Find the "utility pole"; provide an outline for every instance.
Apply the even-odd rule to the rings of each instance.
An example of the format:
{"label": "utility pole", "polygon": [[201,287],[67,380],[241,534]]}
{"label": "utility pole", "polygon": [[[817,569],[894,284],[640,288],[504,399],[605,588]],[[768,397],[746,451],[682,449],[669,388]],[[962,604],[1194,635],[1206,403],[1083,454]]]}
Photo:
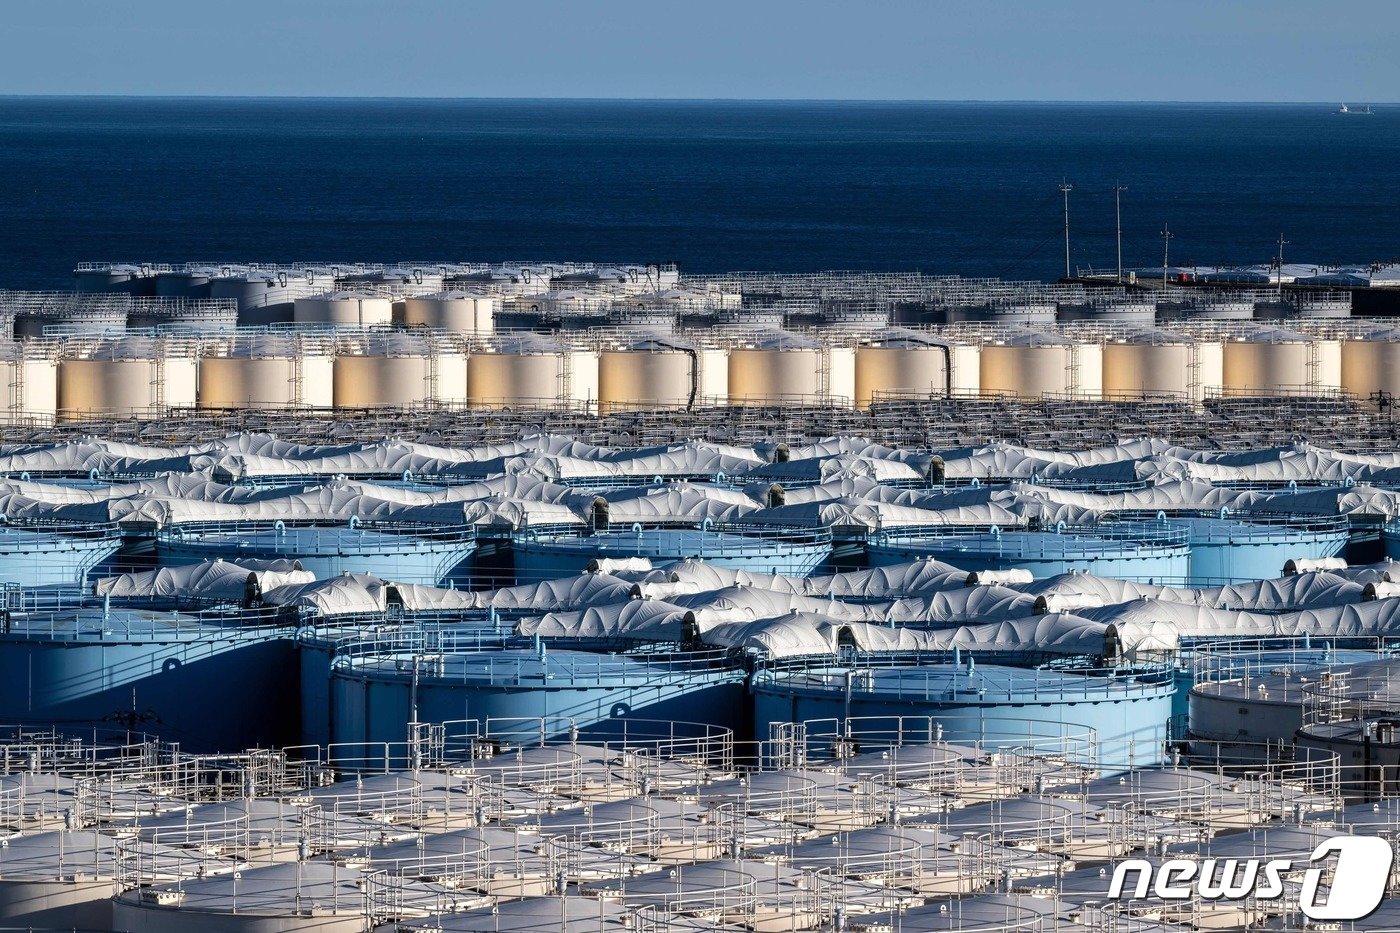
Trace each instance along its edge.
{"label": "utility pole", "polygon": [[1117,280],[1120,285],[1123,280],[1122,247],[1121,236],[1121,192],[1128,188],[1116,182],[1114,187],[1115,193],[1116,235],[1117,249]]}
{"label": "utility pole", "polygon": [[1070,257],[1070,234],[1069,219],[1068,196],[1073,187],[1072,185],[1063,180],[1058,189],[1062,192],[1064,200],[1064,233],[1065,255],[1065,278],[1069,280],[1071,276]]}
{"label": "utility pole", "polygon": [[1289,245],[1290,241],[1285,240],[1281,232],[1278,239],[1278,253],[1276,259],[1278,272],[1277,293],[1279,300],[1282,301],[1283,293],[1283,249],[1285,245]]}
{"label": "utility pole", "polygon": [[1161,236],[1164,244],[1163,265],[1163,272],[1162,283],[1164,290],[1168,285],[1168,268],[1169,242],[1174,236],[1169,230],[1165,223]]}

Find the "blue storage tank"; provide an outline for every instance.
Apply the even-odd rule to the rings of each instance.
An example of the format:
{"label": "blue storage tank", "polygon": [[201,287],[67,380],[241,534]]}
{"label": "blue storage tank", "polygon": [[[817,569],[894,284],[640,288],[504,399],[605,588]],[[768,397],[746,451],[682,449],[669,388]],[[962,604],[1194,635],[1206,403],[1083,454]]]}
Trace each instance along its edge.
{"label": "blue storage tank", "polygon": [[1094,730],[1099,767],[1109,773],[1162,762],[1175,686],[1170,665],[1153,663],[1106,667],[1094,659],[1051,667],[1016,664],[1011,657],[1001,663],[981,663],[944,654],[871,656],[856,663],[809,667],[767,666],[755,672],[752,688],[756,726],[766,735],[770,723],[825,720],[848,724],[851,735],[857,739],[868,732],[872,740],[890,731],[890,722],[925,717],[943,725],[942,741],[977,742],[990,734],[1042,733],[1048,738],[1062,725]]}
{"label": "blue storage tank", "polygon": [[0,615],[0,708],[7,721],[36,725],[110,724],[157,735],[192,751],[231,751],[255,746],[284,745],[297,737],[297,675],[293,626],[280,625],[278,615],[227,611],[205,614],[96,607],[10,612]]}
{"label": "blue storage tank", "polygon": [[365,642],[408,637],[412,645],[432,652],[443,637],[452,646],[472,645],[477,651],[502,646],[510,636],[508,627],[503,631],[497,623],[486,621],[476,624],[451,623],[444,629],[434,625],[417,625],[405,636],[402,619],[381,625],[357,624],[333,624],[308,626],[298,631],[297,642],[299,659],[301,716],[301,744],[323,746],[332,742],[332,673],[337,654],[342,648],[354,652]]}
{"label": "blue storage tank", "polygon": [[832,553],[832,533],[828,528],[748,524],[712,524],[708,522],[698,526],[643,526],[635,523],[629,530],[602,530],[586,533],[570,530],[524,530],[513,535],[516,575],[521,582],[568,577],[584,572],[592,561],[605,558],[648,558],[654,565],[695,558],[716,566],[758,573],[805,577],[815,572]]}
{"label": "blue storage tank", "polygon": [[412,632],[401,638],[368,639],[339,647],[334,661],[331,688],[333,742],[351,744],[403,743],[416,705],[418,722],[440,724],[474,720],[486,726],[488,720],[547,720],[551,733],[565,734],[572,724],[583,737],[600,740],[620,735],[630,720],[697,721],[734,730],[746,724],[744,673],[723,652],[687,652],[664,655],[600,653],[533,646],[481,649],[469,634],[457,645],[446,632],[431,639],[431,644],[412,645]]}
{"label": "blue storage tank", "polygon": [[432,585],[448,580],[477,547],[473,526],[433,526],[407,523],[361,522],[353,519],[346,524],[232,523],[205,523],[178,525],[157,533],[156,550],[160,561],[170,565],[197,563],[217,559],[298,559],[306,570],[323,579],[347,572],[371,574],[403,583]]}
{"label": "blue storage tank", "polygon": [[1071,527],[1063,523],[1044,528],[1002,528],[998,526],[911,526],[884,530],[871,536],[867,549],[871,566],[886,566],[932,557],[968,571],[1025,569],[1038,579],[1076,571],[1140,582],[1176,583],[1186,579],[1189,572],[1189,531],[1160,522],[1115,522]]}
{"label": "blue storage tank", "polygon": [[1346,517],[1232,512],[1224,507],[1217,512],[1185,514],[1157,512],[1156,519],[1188,530],[1191,550],[1188,586],[1201,587],[1278,578],[1289,559],[1320,558],[1342,555],[1347,546],[1350,530]]}
{"label": "blue storage tank", "polygon": [[1381,535],[1385,558],[1395,560],[1400,558],[1400,521],[1387,522],[1383,527]]}
{"label": "blue storage tank", "polygon": [[0,523],[0,582],[32,587],[41,586],[84,586],[90,571],[117,554],[123,544],[120,532],[114,525],[51,524],[27,526]]}

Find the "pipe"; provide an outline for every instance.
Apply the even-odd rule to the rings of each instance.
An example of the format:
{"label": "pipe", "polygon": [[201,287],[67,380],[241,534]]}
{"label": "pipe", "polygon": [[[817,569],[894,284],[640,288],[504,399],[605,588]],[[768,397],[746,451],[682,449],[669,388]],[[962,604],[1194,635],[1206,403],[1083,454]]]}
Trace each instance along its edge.
{"label": "pipe", "polygon": [[697,351],[693,347],[681,346],[682,351],[689,355],[691,359],[690,384],[690,389],[685,411],[692,411],[698,394],[699,374],[699,360]]}

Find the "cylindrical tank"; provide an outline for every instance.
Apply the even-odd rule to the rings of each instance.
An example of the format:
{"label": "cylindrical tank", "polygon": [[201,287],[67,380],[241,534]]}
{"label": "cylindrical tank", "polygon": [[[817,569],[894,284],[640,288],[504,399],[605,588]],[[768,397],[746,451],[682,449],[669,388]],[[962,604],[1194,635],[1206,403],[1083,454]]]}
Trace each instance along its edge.
{"label": "cylindrical tank", "polygon": [[729,350],[728,377],[729,402],[734,405],[791,404],[822,404],[827,398],[827,385],[823,375],[828,363],[828,350],[819,343],[787,333],[775,332],[739,342]]}
{"label": "cylindrical tank", "polygon": [[76,353],[61,360],[58,367],[58,416],[60,420],[83,420],[94,417],[120,417],[151,418],[163,416],[172,409],[193,408],[196,402],[198,363],[192,345],[161,338],[118,338],[90,342],[76,348]]}
{"label": "cylindrical tank", "polygon": [[1127,299],[1096,299],[1083,302],[1060,302],[1057,307],[1057,319],[1062,322],[1117,322],[1122,323],[1153,324],[1157,311],[1156,303],[1149,300]]}
{"label": "cylindrical tank", "polygon": [[1099,767],[1109,773],[1160,762],[1175,685],[1168,665],[1140,665],[1131,677],[1086,658],[1078,669],[1067,663],[1052,669],[993,662],[959,663],[954,659],[934,657],[920,660],[893,660],[885,664],[856,667],[762,668],[754,675],[753,684],[755,722],[768,732],[767,722],[842,721],[854,739],[888,737],[900,721],[940,723],[942,741],[1016,744],[1010,735],[1047,740],[1066,727],[1095,734]]}
{"label": "cylindrical tank", "polygon": [[1261,328],[1244,336],[1227,340],[1223,348],[1222,390],[1227,394],[1240,395],[1265,394],[1294,394],[1319,388],[1319,342],[1299,333],[1280,329]]}
{"label": "cylindrical tank", "polygon": [[328,408],[333,405],[333,352],[328,341],[301,335],[250,334],[222,343],[201,360],[199,376],[198,408],[207,409]]}
{"label": "cylindrical tank", "polygon": [[1352,311],[1352,301],[1349,293],[1321,293],[1299,292],[1290,296],[1294,312],[1298,317],[1306,319],[1337,319],[1350,318]]}
{"label": "cylindrical tank", "polygon": [[126,892],[112,901],[112,928],[123,933],[186,933],[195,929],[212,933],[362,933],[365,927],[363,874],[337,862],[302,861],[263,866],[236,873],[188,880],[176,885],[155,885]]}
{"label": "cylindrical tank", "polygon": [[1340,347],[1340,383],[1343,389],[1361,399],[1366,399],[1379,392],[1395,395],[1400,394],[1400,328],[1380,328],[1344,340]]}
{"label": "cylindrical tank", "polygon": [[[188,613],[99,607],[11,614],[0,640],[0,701],[11,717],[33,725],[90,726],[121,720],[137,710],[143,730],[180,743],[182,748],[208,752],[283,744],[297,738],[296,660],[291,628],[268,624],[275,616],[258,616],[246,627],[237,626],[237,610],[206,617]],[[42,556],[30,555],[32,565]]]}
{"label": "cylindrical tank", "polygon": [[264,269],[212,280],[210,284],[210,298],[234,298],[238,303],[240,326],[248,326],[291,322],[294,317],[294,306],[297,298],[326,293],[334,289],[335,279],[331,270],[308,268],[295,270],[281,269]]}
{"label": "cylindrical tank", "polygon": [[1219,389],[1221,344],[1208,341],[1200,341],[1170,331],[1145,329],[1105,343],[1102,349],[1103,373],[1103,393],[1106,398],[1130,398],[1157,395],[1184,397],[1200,402],[1208,393]]}
{"label": "cylindrical tank", "polygon": [[1159,394],[1190,397],[1195,394],[1192,376],[1193,345],[1182,337],[1179,342],[1171,343],[1164,341],[1112,341],[1103,346],[1103,369],[1104,395],[1109,398],[1136,397]]}
{"label": "cylindrical tank", "polygon": [[131,330],[136,330],[160,327],[190,331],[229,331],[237,327],[237,303],[229,299],[159,297],[152,299],[133,299],[133,303],[127,314],[126,327]]}
{"label": "cylindrical tank", "polygon": [[54,348],[33,342],[0,344],[0,423],[14,424],[23,423],[52,424],[57,411],[58,365]]}
{"label": "cylindrical tank", "polygon": [[348,573],[376,574],[401,583],[433,585],[448,582],[477,548],[473,526],[458,526],[360,522],[353,517],[348,523],[319,523],[288,526],[284,523],[176,525],[156,533],[156,552],[162,564],[173,566],[195,564],[218,559],[294,559],[320,579]]}
{"label": "cylindrical tank", "polygon": [[406,265],[390,267],[380,270],[366,280],[372,283],[387,288],[395,299],[403,299],[410,296],[429,295],[443,291],[445,276],[441,269],[424,265]]}
{"label": "cylindrical tank", "polygon": [[523,335],[497,340],[485,350],[471,355],[467,369],[467,402],[475,407],[553,407],[562,404],[586,408],[594,406],[598,397],[599,364],[597,352],[570,347],[547,338]]}
{"label": "cylindrical tank", "polygon": [[1332,669],[1380,672],[1395,662],[1379,660],[1378,651],[1341,644],[1340,648],[1322,639],[1297,640],[1290,644],[1278,640],[1268,641],[1223,639],[1196,648],[1193,660],[1194,683],[1189,694],[1189,729],[1191,738],[1244,745],[1290,745],[1303,722],[1305,687]]}
{"label": "cylindrical tank", "polygon": [[903,334],[896,331],[861,345],[855,350],[855,403],[857,408],[868,409],[876,396],[915,398],[943,397],[951,394],[951,350],[946,342],[911,333]]}
{"label": "cylindrical tank", "polygon": [[707,522],[701,527],[656,527],[601,531],[592,534],[523,530],[512,536],[516,575],[523,582],[569,577],[583,572],[594,562],[610,558],[646,558],[656,565],[697,557],[712,565],[761,574],[780,574],[803,578],[815,572],[832,553],[831,533],[824,529],[756,525],[712,526]]}
{"label": "cylindrical tank", "polygon": [[296,324],[313,324],[349,327],[387,326],[393,322],[393,303],[389,297],[362,291],[332,291],[324,294],[295,298],[293,320]]}
{"label": "cylindrical tank", "polygon": [[342,408],[365,408],[380,407],[411,408],[425,405],[462,404],[467,398],[467,359],[464,349],[441,340],[412,334],[389,333],[343,341],[334,363],[334,404]]}
{"label": "cylindrical tank", "polygon": [[599,408],[604,412],[634,408],[681,408],[693,405],[700,396],[701,359],[697,350],[688,344],[673,340],[648,337],[613,348],[602,349],[599,354]]}
{"label": "cylindrical tank", "polygon": [[46,524],[35,526],[7,523],[0,526],[0,583],[18,586],[84,586],[90,574],[119,551],[122,541],[116,527],[87,524]]}
{"label": "cylindrical tank", "polygon": [[156,278],[154,268],[148,264],[130,263],[81,263],[75,271],[75,289],[80,292],[110,292],[149,296],[155,293]]}
{"label": "cylindrical tank", "polygon": [[871,536],[867,549],[871,566],[895,565],[928,556],[968,571],[1026,569],[1038,579],[1077,571],[1143,582],[1181,584],[1189,575],[1189,532],[1164,522],[1122,522],[1085,526],[1058,526],[1045,530],[1033,530],[944,526],[915,526],[887,529]]}
{"label": "cylindrical tank", "polygon": [[[627,305],[615,305],[608,309],[605,321],[607,327],[619,330],[634,330],[663,335],[673,333],[677,326],[678,314],[675,310],[664,307],[652,308]],[[568,327],[568,322],[563,323]]]}
{"label": "cylindrical tank", "polygon": [[15,339],[43,338],[48,327],[61,327],[67,333],[91,334],[96,335],[124,331],[129,312],[139,299],[127,294],[104,294],[17,292],[5,295],[3,311],[12,318],[11,333]]}
{"label": "cylindrical tank", "polygon": [[1187,301],[1165,301],[1158,304],[1157,320],[1162,321],[1184,320],[1193,321],[1222,320],[1250,320],[1254,318],[1255,304],[1251,298],[1234,298],[1223,296],[1206,296]]}
{"label": "cylindrical tank", "polygon": [[342,646],[334,665],[332,684],[332,737],[335,742],[400,744],[416,708],[417,721],[427,723],[543,719],[552,731],[566,731],[572,723],[584,737],[602,738],[621,734],[630,719],[693,721],[697,710],[705,710],[705,723],[733,729],[742,726],[744,700],[743,669],[723,663],[719,652],[654,656],[605,654],[559,649],[477,649],[464,638],[460,648],[454,649],[453,632],[442,631],[425,650],[397,650],[389,643],[381,652],[371,643]]}
{"label": "cylindrical tank", "polygon": [[1349,537],[1349,525],[1342,516],[1232,515],[1223,509],[1220,515],[1187,517],[1175,516],[1168,520],[1190,531],[1190,587],[1204,587],[1277,578],[1289,559],[1316,559],[1344,554]]}
{"label": "cylindrical tank", "polygon": [[980,359],[980,391],[984,394],[1004,394],[1026,399],[1035,399],[1045,396],[1096,398],[1102,393],[1102,352],[1097,345],[1077,342],[1051,333],[1029,331],[997,338],[982,345]]}
{"label": "cylindrical tank", "polygon": [[977,323],[1003,325],[1049,325],[1056,321],[1057,303],[1049,300],[1022,300],[1010,301],[996,300],[988,303],[954,304],[944,307],[944,320],[946,324]]}
{"label": "cylindrical tank", "polygon": [[493,333],[495,319],[501,309],[501,297],[480,292],[456,291],[444,291],[434,294],[404,298],[402,305],[402,322],[407,326],[481,334]]}
{"label": "cylindrical tank", "polygon": [[234,264],[208,265],[192,265],[161,271],[156,278],[156,295],[162,297],[189,298],[210,298],[211,284],[217,278],[231,278],[240,274],[247,274],[247,269]]}

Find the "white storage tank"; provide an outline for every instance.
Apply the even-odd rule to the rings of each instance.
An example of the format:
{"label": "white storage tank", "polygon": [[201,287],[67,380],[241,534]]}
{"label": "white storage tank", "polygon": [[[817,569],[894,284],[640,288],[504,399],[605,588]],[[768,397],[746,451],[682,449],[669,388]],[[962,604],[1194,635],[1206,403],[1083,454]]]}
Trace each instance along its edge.
{"label": "white storage tank", "polygon": [[952,344],[916,331],[891,330],[864,343],[855,349],[855,403],[857,408],[868,409],[877,394],[890,397],[917,398],[944,397],[952,394]]}
{"label": "white storage tank", "polygon": [[173,409],[195,408],[197,389],[197,346],[194,342],[177,338],[122,337],[70,341],[58,366],[58,420],[86,420],[90,418],[161,418]]}
{"label": "white storage tank", "polygon": [[297,298],[294,303],[293,321],[298,324],[323,325],[338,327],[365,327],[390,325],[393,321],[393,301],[387,294],[358,289],[333,291],[323,294]]}
{"label": "white storage tank", "polygon": [[465,403],[467,396],[467,359],[464,346],[459,342],[428,335],[390,332],[372,334],[340,340],[334,365],[334,406],[342,408],[367,408],[380,407],[409,408],[427,405],[453,405]]}
{"label": "white storage tank", "polygon": [[828,398],[826,371],[828,363],[828,349],[815,341],[785,332],[775,331],[755,335],[736,342],[729,351],[728,381],[729,402],[733,405],[798,404],[823,404]]}
{"label": "white storage tank", "polygon": [[406,326],[480,334],[491,334],[494,329],[494,321],[501,309],[501,296],[479,291],[449,290],[427,295],[408,297],[402,302],[401,320]]}
{"label": "white storage tank", "polygon": [[1361,399],[1366,399],[1379,391],[1395,395],[1400,394],[1400,328],[1383,327],[1349,336],[1341,343],[1339,353],[1341,388]]}
{"label": "white storage tank", "polygon": [[[668,337],[649,335],[626,342],[604,347],[599,352],[598,368],[599,406],[602,412],[635,408],[690,408],[701,400],[705,359],[694,345]],[[718,364],[725,365],[722,357]]]}
{"label": "white storage tank", "polygon": [[414,296],[434,294],[443,291],[445,279],[444,272],[439,268],[425,264],[405,264],[382,269],[373,281],[388,288],[394,298],[399,299]]}
{"label": "white storage tank", "polygon": [[1045,396],[1076,398],[1099,398],[1102,391],[1102,350],[1098,345],[1074,340],[1050,332],[1022,331],[998,335],[982,344],[980,357],[981,393],[1010,395],[1025,399],[1035,399]]}
{"label": "white storage tank", "polygon": [[[1231,337],[1225,341],[1223,351],[1222,391],[1229,395],[1284,395],[1317,390],[1329,377],[1340,383],[1340,351],[1325,345],[1336,341],[1320,341],[1291,330],[1261,327]],[[1335,364],[1336,375],[1331,373]]]}
{"label": "white storage tank", "polygon": [[247,334],[219,341],[208,350],[200,362],[198,404],[199,409],[239,409],[328,408],[333,405],[333,347],[325,337],[300,334]]}
{"label": "white storage tank", "polygon": [[552,407],[561,405],[589,409],[595,407],[598,396],[599,363],[597,351],[563,343],[540,335],[521,334],[493,339],[486,348],[471,355],[467,369],[467,401],[471,406],[492,408],[509,407]]}
{"label": "white storage tank", "polygon": [[1176,332],[1147,328],[1107,341],[1102,348],[1102,389],[1105,398],[1138,398],[1157,395],[1189,398],[1200,402],[1208,392],[1219,390],[1221,346],[1218,342],[1200,341]]}
{"label": "white storage tank", "polygon": [[332,270],[312,267],[299,269],[259,269],[225,278],[213,279],[210,284],[210,298],[233,298],[238,302],[240,327],[291,322],[294,318],[295,299],[332,291],[336,285]]}

